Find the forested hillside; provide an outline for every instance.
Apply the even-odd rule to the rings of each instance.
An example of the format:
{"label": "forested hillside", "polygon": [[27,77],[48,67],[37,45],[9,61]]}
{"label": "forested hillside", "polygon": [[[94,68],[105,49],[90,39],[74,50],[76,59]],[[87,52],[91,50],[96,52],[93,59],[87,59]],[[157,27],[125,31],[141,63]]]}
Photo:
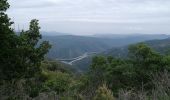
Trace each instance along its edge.
{"label": "forested hillside", "polygon": [[167,37],[167,35],[163,35],[159,34],[155,35],[140,34],[138,35],[111,35],[113,36],[108,35],[102,37],[98,36],[81,36],[67,35],[49,36],[44,36],[42,40],[48,41],[53,45],[48,54],[48,57],[51,58],[55,59],[58,58],[65,58],[67,59],[77,57],[82,55],[85,53],[95,52],[99,53],[104,51],[108,49],[110,49],[114,47],[119,47],[135,43],[140,42],[147,40],[156,39],[163,39]]}
{"label": "forested hillside", "polygon": [[[147,41],[142,43],[144,43],[148,45],[152,48],[158,52],[162,53],[166,53],[167,51],[170,47],[170,38],[166,38],[168,39],[164,39],[158,40],[160,39],[154,40]],[[108,55],[116,57],[127,57],[128,55],[127,56],[128,52],[128,46],[124,46],[124,47],[117,48],[113,48],[105,51],[106,52],[103,52],[104,55]]]}
{"label": "forested hillside", "polygon": [[53,46],[48,54],[48,57],[51,58],[55,59],[58,58],[62,59],[63,58],[67,58],[67,59],[76,57],[82,55],[87,52],[100,52],[104,51],[104,50],[112,47],[111,44],[113,42],[109,42],[112,40],[105,41],[104,39],[100,39],[91,37],[75,36],[70,35],[66,35],[64,36],[46,36],[42,39],[45,40],[46,40],[50,42]]}
{"label": "forested hillside", "polygon": [[[160,53],[164,54],[168,53],[168,51],[170,48],[170,38],[166,38],[168,39],[159,39],[153,40],[142,42],[142,43],[146,44],[153,49]],[[96,54],[99,55],[106,56],[110,56],[118,58],[127,58],[128,56],[129,49],[128,51],[128,49],[130,45],[127,46],[117,47],[110,49],[107,50],[103,52]],[[92,61],[93,56],[91,56],[89,57],[84,59],[73,64],[75,68],[77,68],[82,71],[86,71],[89,70],[90,65]],[[85,65],[87,66],[84,66]]]}
{"label": "forested hillside", "polygon": [[[6,13],[6,11],[10,6],[7,0],[0,0],[0,100],[170,100],[170,50],[169,39],[148,41],[148,42],[134,44],[125,47],[128,52],[125,51],[126,57],[121,57],[121,51],[119,54],[120,49],[123,51],[124,49],[120,48],[117,52],[118,57],[112,53],[105,55],[99,55],[92,58],[91,65],[88,71],[84,73],[79,72],[71,66],[69,66],[53,59],[44,58],[49,51],[52,46],[50,41],[42,41],[42,36],[40,32],[39,21],[36,19],[31,20],[29,26],[28,30],[24,30],[16,33],[12,27],[13,23],[10,19]],[[84,41],[84,38],[80,38],[79,42]],[[83,66],[88,66],[88,64],[84,62]],[[74,38],[71,38],[71,40],[74,41]],[[96,42],[100,43],[99,41],[95,40]],[[89,43],[92,41],[89,39]]]}

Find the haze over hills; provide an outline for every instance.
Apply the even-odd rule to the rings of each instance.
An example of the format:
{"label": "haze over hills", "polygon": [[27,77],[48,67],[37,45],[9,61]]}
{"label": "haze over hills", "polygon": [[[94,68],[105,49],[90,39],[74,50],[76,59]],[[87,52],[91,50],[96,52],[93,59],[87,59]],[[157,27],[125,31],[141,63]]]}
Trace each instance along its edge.
{"label": "haze over hills", "polygon": [[170,0],[0,0],[0,100],[141,100],[153,100],[157,99],[162,100],[170,100],[170,37],[170,27]]}
{"label": "haze over hills", "polygon": [[50,32],[45,31],[41,31],[41,34],[45,36],[57,36],[68,35],[72,35],[69,33],[65,33],[52,31]]}
{"label": "haze over hills", "polygon": [[140,39],[146,39],[146,40],[148,39],[161,38],[159,39],[163,38],[162,39],[166,37],[169,37],[170,35],[166,34],[147,34],[137,33],[134,33],[130,34],[97,34],[92,36],[97,37],[101,38],[100,37],[104,38],[102,37],[106,38],[119,39],[123,39],[128,37],[131,38],[135,38],[139,40]]}
{"label": "haze over hills", "polygon": [[[151,40],[144,42],[142,42],[146,44],[158,52],[163,53],[165,53],[170,47],[170,38],[166,38],[168,39],[161,39]],[[120,58],[125,57],[126,57],[128,53],[128,46],[124,46],[124,47],[117,48],[113,48],[109,50],[107,50],[104,52],[102,53],[105,55],[110,55],[116,57],[122,57]]]}
{"label": "haze over hills", "polygon": [[52,48],[48,54],[48,57],[51,58],[62,58],[60,59],[67,58],[73,58],[81,55],[87,52],[100,52],[104,51],[104,50],[109,48],[112,47],[110,43],[112,43],[113,42],[109,42],[112,40],[105,41],[104,39],[100,39],[92,37],[75,36],[69,35],[65,35],[67,36],[46,36],[42,39],[44,40],[48,40],[52,45]]}
{"label": "haze over hills", "polygon": [[65,59],[74,58],[82,55],[85,53],[95,52],[99,53],[111,48],[116,47],[120,47],[131,44],[144,41],[156,39],[164,39],[168,37],[168,35],[160,34],[155,35],[141,34],[122,35],[112,34],[114,35],[109,35],[101,36],[103,35],[87,36],[83,36],[69,35],[65,34],[65,35],[59,33],[58,35],[54,36],[50,36],[44,35],[42,40],[46,40],[50,42],[52,46],[51,50],[50,51],[47,56],[50,58],[57,59],[57,58],[61,59]]}
{"label": "haze over hills", "polygon": [[162,100],[170,100],[170,37],[170,27],[170,0],[0,0],[0,100],[141,100],[153,100],[157,99]]}
{"label": "haze over hills", "polygon": [[[166,53],[167,51],[168,49],[169,51],[170,45],[170,38],[165,38],[167,39],[159,39],[151,40],[143,42],[141,43],[144,43],[148,45],[150,47],[158,52],[162,53]],[[111,56],[120,58],[124,58],[128,56],[128,49],[129,45],[125,45],[127,46],[120,47],[116,47],[105,51],[97,55],[107,56]],[[74,66],[80,70],[85,71],[87,71],[89,66],[90,66],[92,59],[93,56],[91,56],[89,57],[75,63],[74,62]],[[85,65],[87,66],[84,66]]]}

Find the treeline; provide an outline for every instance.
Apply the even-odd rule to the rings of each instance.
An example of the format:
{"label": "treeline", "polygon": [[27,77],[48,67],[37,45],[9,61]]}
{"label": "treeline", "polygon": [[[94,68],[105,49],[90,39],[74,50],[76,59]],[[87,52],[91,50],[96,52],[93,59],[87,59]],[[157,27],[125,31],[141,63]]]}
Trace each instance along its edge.
{"label": "treeline", "polygon": [[[90,73],[90,79],[92,82],[94,86],[98,86],[95,88],[97,88],[103,84],[107,84],[108,87],[112,92],[115,98],[121,97],[120,95],[120,91],[129,91],[133,94],[128,94],[130,95],[139,94],[145,96],[145,98],[135,97],[135,100],[154,100],[154,95],[156,96],[160,96],[160,98],[156,97],[157,99],[155,100],[170,100],[169,95],[170,97],[169,90],[169,81],[170,61],[170,57],[168,54],[164,55],[157,52],[156,52],[146,45],[144,44],[136,44],[138,45],[133,45],[129,47],[129,49],[128,58],[124,59],[109,57],[95,57],[92,62]],[[134,98],[129,99],[127,98],[124,100],[133,100]],[[159,90],[163,91],[165,91],[159,94]],[[161,89],[165,89],[166,90],[161,90]],[[164,84],[163,86],[163,82],[164,80]],[[146,94],[141,94],[144,93]]]}
{"label": "treeline", "polygon": [[93,58],[93,60],[89,72],[84,74],[78,73],[73,69],[68,66],[62,64],[58,62],[51,60],[45,60],[44,57],[50,48],[50,44],[46,41],[39,44],[39,40],[41,39],[41,35],[39,31],[40,28],[38,24],[38,20],[31,20],[29,30],[20,32],[18,36],[11,27],[12,23],[5,12],[9,7],[7,0],[0,0],[0,100],[169,100],[170,98],[170,55],[168,54],[164,55],[154,51],[154,50],[144,44],[130,45],[129,50],[128,57],[124,59],[120,58],[98,56]]}

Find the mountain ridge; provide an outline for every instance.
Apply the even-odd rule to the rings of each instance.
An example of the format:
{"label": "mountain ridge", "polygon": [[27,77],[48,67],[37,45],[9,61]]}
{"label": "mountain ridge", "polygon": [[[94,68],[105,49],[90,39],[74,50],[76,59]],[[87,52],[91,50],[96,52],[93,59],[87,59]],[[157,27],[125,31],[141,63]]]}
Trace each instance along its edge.
{"label": "mountain ridge", "polygon": [[120,47],[135,43],[144,41],[148,40],[157,39],[163,39],[167,37],[167,35],[157,34],[159,35],[147,35],[143,34],[145,35],[134,35],[128,36],[120,35],[119,38],[115,38],[116,36],[114,38],[107,36],[109,37],[97,37],[85,36],[71,35],[67,35],[49,36],[43,36],[43,39],[41,40],[49,41],[52,46],[52,47],[48,54],[47,55],[48,58],[57,59],[55,58],[64,59],[74,58],[82,55],[87,52],[103,52],[114,47]]}

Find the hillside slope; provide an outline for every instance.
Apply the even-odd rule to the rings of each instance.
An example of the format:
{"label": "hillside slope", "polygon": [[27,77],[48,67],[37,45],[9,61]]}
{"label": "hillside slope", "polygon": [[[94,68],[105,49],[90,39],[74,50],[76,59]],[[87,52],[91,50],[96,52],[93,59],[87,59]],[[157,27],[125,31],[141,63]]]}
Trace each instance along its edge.
{"label": "hillside slope", "polygon": [[[159,39],[155,40],[152,40],[144,42],[142,42],[146,44],[158,52],[163,53],[165,53],[169,48],[170,50],[170,38],[166,38],[168,39],[164,39],[158,40]],[[107,50],[101,54],[107,55],[110,55],[116,57],[126,57],[128,52],[128,46],[123,46],[125,47],[115,48],[114,48]]]}
{"label": "hillside slope", "polygon": [[[166,38],[168,39],[154,40],[152,40],[144,42],[142,42],[148,45],[152,48],[158,52],[163,53],[164,53],[168,50],[170,49],[170,38]],[[129,45],[126,46],[115,48],[110,49],[103,52],[97,55],[111,56],[115,57],[124,58],[128,56],[128,49]],[[75,63],[74,66],[79,69],[83,71],[87,71],[89,67],[92,60],[92,57],[87,57],[89,58],[84,59],[81,61]]]}
{"label": "hillside slope", "polygon": [[79,56],[80,56],[87,52],[102,52],[108,49],[110,49],[114,47],[120,47],[131,44],[144,41],[146,40],[155,39],[162,39],[168,37],[165,35],[154,35],[156,36],[150,35],[119,35],[121,36],[114,35],[106,37],[105,36],[101,37],[97,36],[96,37],[84,36],[63,35],[58,35],[60,36],[44,36],[43,39],[49,41],[52,46],[51,50],[50,51],[47,56],[50,58],[55,59],[57,58],[62,59],[66,59],[73,58]]}

